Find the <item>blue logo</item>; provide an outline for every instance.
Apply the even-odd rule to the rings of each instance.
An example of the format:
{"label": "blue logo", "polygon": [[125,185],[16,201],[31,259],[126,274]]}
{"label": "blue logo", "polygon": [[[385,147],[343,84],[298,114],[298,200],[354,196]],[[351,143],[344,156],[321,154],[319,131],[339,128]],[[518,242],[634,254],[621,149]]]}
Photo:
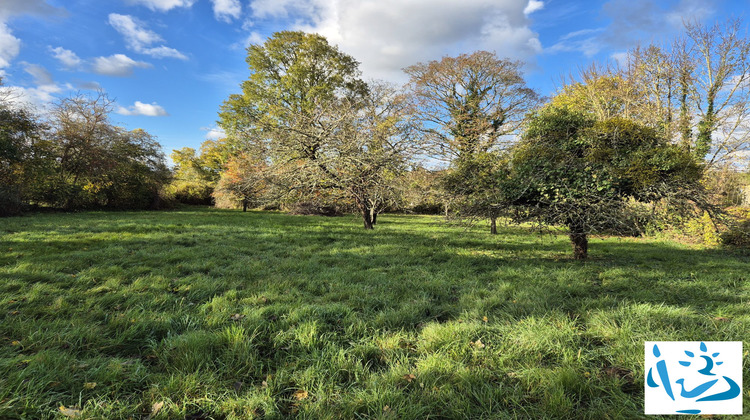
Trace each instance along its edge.
{"label": "blue logo", "polygon": [[742,414],[742,342],[737,342],[646,342],[646,414]]}

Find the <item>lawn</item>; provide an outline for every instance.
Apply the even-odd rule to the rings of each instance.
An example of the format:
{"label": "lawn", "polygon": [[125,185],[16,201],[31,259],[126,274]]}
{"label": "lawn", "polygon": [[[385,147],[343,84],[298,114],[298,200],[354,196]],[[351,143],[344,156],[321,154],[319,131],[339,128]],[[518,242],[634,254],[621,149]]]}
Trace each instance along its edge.
{"label": "lawn", "polygon": [[[744,350],[750,349],[750,253],[646,239],[612,238],[592,239],[589,262],[572,261],[566,236],[537,235],[519,227],[504,227],[492,237],[481,224],[470,229],[445,224],[440,217],[382,215],[375,231],[365,231],[355,216],[334,218],[192,208],[166,212],[99,212],[33,215],[0,221],[0,418],[212,418],[223,419],[266,418],[564,418],[611,419],[643,417],[644,340],[744,340]],[[748,363],[744,371],[744,407],[750,409]]]}

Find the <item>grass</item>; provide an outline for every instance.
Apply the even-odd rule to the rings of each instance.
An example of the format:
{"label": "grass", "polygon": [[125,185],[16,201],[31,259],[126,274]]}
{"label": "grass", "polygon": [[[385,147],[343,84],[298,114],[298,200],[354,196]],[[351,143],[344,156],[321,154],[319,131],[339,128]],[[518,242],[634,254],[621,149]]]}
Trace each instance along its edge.
{"label": "grass", "polygon": [[[156,418],[344,418],[556,418],[611,419],[643,417],[644,340],[744,340],[744,349],[750,349],[750,256],[746,253],[659,241],[615,238],[593,239],[588,263],[571,261],[567,237],[538,236],[520,228],[506,227],[493,237],[480,226],[468,230],[443,224],[438,217],[385,215],[374,232],[361,229],[357,217],[327,218],[195,208],[169,212],[46,214],[0,220],[0,418]],[[744,371],[744,407],[750,407],[748,367]]]}

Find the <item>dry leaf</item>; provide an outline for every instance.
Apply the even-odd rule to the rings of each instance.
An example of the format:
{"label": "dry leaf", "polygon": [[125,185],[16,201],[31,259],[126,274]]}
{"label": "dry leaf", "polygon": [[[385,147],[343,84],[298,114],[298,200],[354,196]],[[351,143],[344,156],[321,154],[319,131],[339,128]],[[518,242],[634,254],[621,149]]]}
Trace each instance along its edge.
{"label": "dry leaf", "polygon": [[308,396],[308,392],[303,390],[298,390],[293,394],[294,398],[300,401],[307,398]]}
{"label": "dry leaf", "polygon": [[408,380],[406,381],[410,383],[417,377],[413,374],[407,374],[403,376],[403,379]]}
{"label": "dry leaf", "polygon": [[88,390],[94,389],[97,385],[97,383],[95,382],[87,382],[85,383],[84,384],[84,389],[90,389]]}
{"label": "dry leaf", "polygon": [[152,405],[151,413],[149,417],[153,418],[153,417],[157,415],[158,413],[162,408],[164,404],[163,400],[159,402],[157,402]]}
{"label": "dry leaf", "polygon": [[61,413],[62,414],[67,417],[74,418],[80,417],[81,413],[81,409],[71,408],[66,408],[65,406],[61,405],[59,409]]}
{"label": "dry leaf", "polygon": [[387,413],[391,411],[391,408],[387,405],[386,404],[383,408],[383,412]]}
{"label": "dry leaf", "polygon": [[11,342],[11,345],[14,346],[20,346],[22,342],[15,340]]}
{"label": "dry leaf", "polygon": [[479,349],[485,348],[485,344],[482,343],[480,338],[475,342],[471,342],[471,345]]}
{"label": "dry leaf", "polygon": [[484,323],[487,323],[488,321],[488,317],[486,316],[485,315],[482,319]]}
{"label": "dry leaf", "polygon": [[263,388],[267,388],[268,386],[268,384],[266,380],[264,380],[263,382],[262,380],[261,387]]}
{"label": "dry leaf", "polygon": [[243,314],[236,313],[230,317],[231,320],[236,321],[243,319],[246,316]]}

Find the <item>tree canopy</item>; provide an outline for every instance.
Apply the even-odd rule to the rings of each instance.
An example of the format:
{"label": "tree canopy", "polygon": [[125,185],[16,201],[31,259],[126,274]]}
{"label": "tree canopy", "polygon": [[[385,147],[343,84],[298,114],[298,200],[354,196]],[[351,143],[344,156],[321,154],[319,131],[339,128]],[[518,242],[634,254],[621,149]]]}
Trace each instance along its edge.
{"label": "tree canopy", "polygon": [[565,108],[547,106],[534,115],[521,141],[513,152],[510,162],[508,179],[504,180],[508,204],[519,211],[516,217],[524,220],[535,219],[544,223],[568,226],[576,259],[586,259],[589,233],[616,228],[621,225],[622,210],[627,201],[652,202],[667,199],[676,203],[691,200],[695,202],[701,195],[700,179],[703,169],[684,148],[670,143],[653,129],[620,117],[616,117],[598,121],[585,114]]}

